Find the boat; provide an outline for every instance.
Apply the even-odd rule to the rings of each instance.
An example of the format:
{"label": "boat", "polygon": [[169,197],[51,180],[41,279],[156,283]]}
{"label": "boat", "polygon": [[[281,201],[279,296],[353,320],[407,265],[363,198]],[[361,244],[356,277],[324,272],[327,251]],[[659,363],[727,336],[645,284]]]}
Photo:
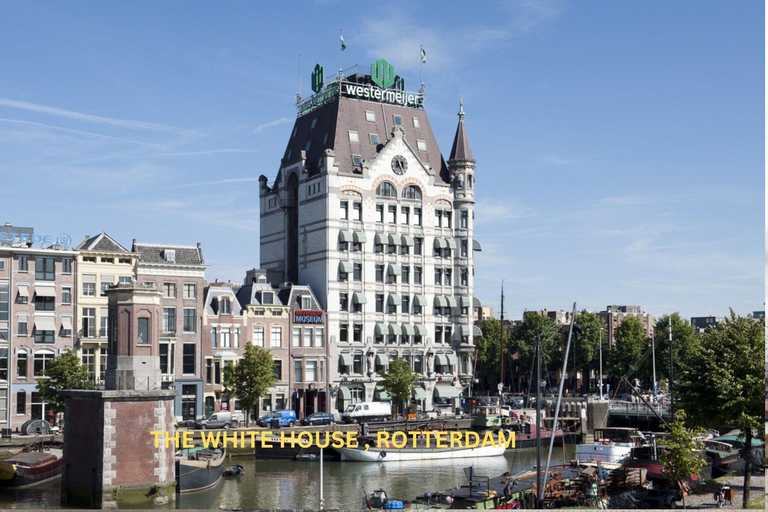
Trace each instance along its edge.
{"label": "boat", "polygon": [[56,477],[61,474],[63,466],[63,446],[59,443],[42,444],[42,443],[29,448],[0,462],[0,486],[7,487],[26,487],[38,484]]}
{"label": "boat", "polygon": [[183,493],[210,488],[218,484],[222,477],[225,467],[226,449],[208,449],[201,446],[182,450],[176,453],[176,468],[177,492]]}
{"label": "boat", "polygon": [[455,447],[437,448],[433,440],[428,447],[423,439],[414,447],[394,448],[385,443],[378,445],[362,446],[355,448],[344,447],[334,448],[341,456],[341,461],[372,462],[385,462],[468,458],[497,456],[503,455],[507,446],[496,438],[493,446],[463,447]]}
{"label": "boat", "polygon": [[622,463],[629,457],[634,447],[642,446],[644,437],[636,428],[616,427],[594,428],[594,442],[590,443],[580,444],[576,446],[576,459],[580,462],[596,461],[612,463]]}

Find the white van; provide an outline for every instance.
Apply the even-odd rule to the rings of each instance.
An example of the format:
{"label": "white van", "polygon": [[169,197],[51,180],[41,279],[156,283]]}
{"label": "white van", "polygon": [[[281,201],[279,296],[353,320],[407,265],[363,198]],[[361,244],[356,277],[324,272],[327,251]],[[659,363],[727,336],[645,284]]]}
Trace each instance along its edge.
{"label": "white van", "polygon": [[348,405],[342,416],[342,420],[346,423],[360,423],[368,421],[383,421],[391,419],[391,404],[383,402],[364,402],[355,404]]}
{"label": "white van", "polygon": [[237,425],[237,421],[233,421],[233,416],[231,412],[227,411],[220,411],[211,414],[203,420],[198,421],[196,427],[199,429],[206,429],[223,428],[228,429],[233,425]]}

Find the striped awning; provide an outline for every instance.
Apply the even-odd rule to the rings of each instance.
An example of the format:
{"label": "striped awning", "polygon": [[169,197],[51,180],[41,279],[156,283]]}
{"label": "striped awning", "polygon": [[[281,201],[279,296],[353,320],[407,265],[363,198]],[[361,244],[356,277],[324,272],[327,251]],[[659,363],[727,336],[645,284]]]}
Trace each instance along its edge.
{"label": "striped awning", "polygon": [[51,285],[49,286],[37,284],[35,286],[35,294],[39,297],[56,297],[56,291],[55,286]]}
{"label": "striped awning", "polygon": [[402,327],[402,331],[403,335],[410,336],[416,335],[415,334],[415,329],[413,325],[409,324],[403,324]]}
{"label": "striped awning", "polygon": [[19,285],[18,288],[18,295],[22,297],[29,297],[28,285]]}
{"label": "striped awning", "polygon": [[355,292],[354,294],[353,292],[353,302],[360,304],[366,304],[367,302],[366,298],[364,294],[359,292]]}
{"label": "striped awning", "polygon": [[391,293],[389,296],[388,301],[389,304],[399,304],[401,300],[401,296],[400,295],[395,293]]}
{"label": "striped awning", "polygon": [[353,272],[354,267],[352,262],[346,261],[341,261],[339,265],[339,271],[342,273],[346,273],[348,274]]}
{"label": "striped awning", "polygon": [[353,365],[353,355],[350,353],[341,353],[340,355],[343,367],[344,366],[348,366],[348,367]]}
{"label": "striped awning", "polygon": [[389,275],[401,275],[401,266],[398,264],[394,264],[394,263],[389,265],[388,272]]}
{"label": "striped awning", "polygon": [[397,239],[399,238],[392,234],[389,234],[388,237],[388,244],[391,245],[398,245],[399,240]]}
{"label": "striped awning", "polygon": [[40,331],[56,331],[56,325],[54,317],[41,316],[39,317],[35,317],[34,321],[35,323],[35,330]]}
{"label": "striped awning", "polygon": [[342,242],[352,242],[353,240],[353,236],[351,232],[346,230],[340,230],[339,233],[339,241]]}
{"label": "striped awning", "polygon": [[445,240],[448,248],[455,250],[457,247],[456,240],[453,238],[446,238]]}
{"label": "striped awning", "polygon": [[387,236],[383,234],[379,233],[376,233],[374,238],[374,242],[375,244],[382,245],[386,244],[387,240]]}
{"label": "striped awning", "polygon": [[474,327],[473,325],[473,336],[476,337],[482,337],[483,335],[481,328],[475,325]]}
{"label": "striped awning", "polygon": [[435,363],[439,365],[444,366],[448,364],[448,359],[447,359],[445,354],[436,354],[435,357]]}
{"label": "striped awning", "polygon": [[378,365],[386,367],[389,365],[389,360],[387,355],[383,353],[380,353],[376,355],[376,361]]}
{"label": "striped awning", "polygon": [[444,238],[436,237],[434,240],[434,247],[437,249],[443,249],[447,247],[447,244]]}
{"label": "striped awning", "polygon": [[457,306],[457,302],[455,298],[451,296],[447,296],[449,297],[446,297],[447,305],[448,306],[452,308],[456,308]]}
{"label": "striped awning", "polygon": [[368,241],[366,233],[361,231],[357,231],[353,232],[353,241],[359,243],[365,243]]}
{"label": "striped awning", "polygon": [[426,336],[428,332],[427,327],[424,325],[420,324],[416,324],[415,327],[416,334],[422,336]]}
{"label": "striped awning", "polygon": [[414,300],[413,298],[414,305],[423,307],[426,306],[426,299],[424,295],[414,295]]}
{"label": "striped awning", "polygon": [[62,315],[61,320],[62,329],[71,331],[73,323],[72,322],[72,317],[68,316],[63,316]]}
{"label": "striped awning", "polygon": [[402,235],[402,245],[407,246],[413,246],[414,244],[414,239],[412,236],[408,235]]}
{"label": "striped awning", "polygon": [[387,324],[381,323],[377,323],[375,326],[375,334],[378,335],[383,335],[387,334],[388,329],[387,328]]}
{"label": "striped awning", "polygon": [[447,307],[447,302],[445,297],[441,296],[435,296],[434,301],[434,305],[437,307]]}
{"label": "striped awning", "polygon": [[348,387],[342,386],[339,389],[340,394],[343,400],[351,400],[351,392]]}
{"label": "striped awning", "polygon": [[475,239],[473,239],[473,251],[475,251],[482,252],[482,248],[480,242]]}
{"label": "striped awning", "polygon": [[460,297],[460,302],[462,307],[469,307],[472,301],[470,297],[468,296],[464,296]]}
{"label": "striped awning", "polygon": [[450,384],[442,384],[438,383],[435,387],[434,393],[438,398],[445,399],[454,399],[460,396],[459,390],[454,386]]}
{"label": "striped awning", "polygon": [[457,357],[455,354],[451,353],[452,354],[446,354],[447,359],[450,366],[455,367],[457,366]]}
{"label": "striped awning", "polygon": [[420,387],[416,387],[413,392],[413,396],[415,400],[426,400],[427,396],[426,390],[423,389],[425,388]]}
{"label": "striped awning", "polygon": [[391,401],[391,397],[389,393],[384,390],[376,388],[374,394],[374,398],[378,401],[389,402]]}

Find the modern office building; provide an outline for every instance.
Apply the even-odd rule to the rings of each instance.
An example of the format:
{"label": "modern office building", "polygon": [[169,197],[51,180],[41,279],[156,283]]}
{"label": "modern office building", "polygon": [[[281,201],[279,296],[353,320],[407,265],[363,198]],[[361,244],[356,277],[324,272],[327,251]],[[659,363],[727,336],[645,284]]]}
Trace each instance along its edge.
{"label": "modern office building", "polygon": [[466,129],[464,109],[460,105],[458,124],[448,162],[444,160],[424,109],[422,93],[408,93],[390,65],[382,60],[372,63],[370,73],[356,70],[326,85],[322,83],[323,69],[318,65],[313,76],[314,95],[298,105],[299,112],[273,184],[260,177],[261,227],[260,260],[270,282],[277,285],[287,282],[309,285],[317,296],[319,309],[327,311],[330,387],[338,392],[337,409],[351,402],[375,399],[379,371],[396,357],[405,357],[422,378],[414,398],[427,408],[434,403],[457,407],[459,395],[472,379],[474,250],[480,249],[473,237],[474,217],[475,164]]}

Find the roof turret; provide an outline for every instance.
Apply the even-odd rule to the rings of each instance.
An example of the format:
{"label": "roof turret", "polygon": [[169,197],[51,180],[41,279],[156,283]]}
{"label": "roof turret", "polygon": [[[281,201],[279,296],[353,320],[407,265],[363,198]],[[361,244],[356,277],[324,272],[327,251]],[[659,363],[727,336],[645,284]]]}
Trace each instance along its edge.
{"label": "roof turret", "polygon": [[472,152],[464,122],[463,102],[460,100],[459,121],[458,125],[449,160],[474,160]]}

